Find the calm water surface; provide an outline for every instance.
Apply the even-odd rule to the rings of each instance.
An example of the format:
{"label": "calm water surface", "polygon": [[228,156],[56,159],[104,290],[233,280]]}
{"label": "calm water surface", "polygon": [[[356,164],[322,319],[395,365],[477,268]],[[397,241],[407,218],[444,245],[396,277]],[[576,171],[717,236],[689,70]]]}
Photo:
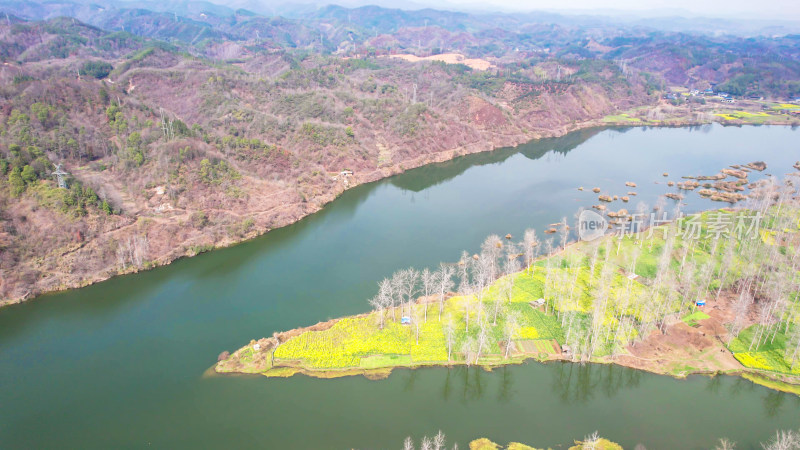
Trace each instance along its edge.
{"label": "calm water surface", "polygon": [[[203,377],[221,351],[234,349],[254,338],[367,309],[366,298],[374,294],[377,281],[400,268],[432,266],[443,260],[456,260],[462,249],[475,251],[488,233],[520,235],[526,227],[543,228],[597,201],[591,186],[624,196],[624,181],[637,181],[639,195],[626,207],[633,211],[640,200],[652,205],[667,189],[662,171],[678,182],[680,175],[713,174],[727,165],[763,159],[770,165],[766,172],[783,176],[800,157],[797,131],[787,127],[707,127],[666,129],[591,130],[431,166],[350,190],[318,214],[253,241],[153,270],[0,310],[0,448],[222,447],[303,448],[399,448],[405,436],[430,435],[441,429],[464,449],[469,440],[483,435],[502,442],[519,441],[541,446],[562,444],[596,431],[631,448],[640,442],[651,449],[708,448],[723,435],[739,442],[739,448],[753,448],[777,428],[800,427],[800,398],[771,391],[733,377],[674,379],[611,366],[532,363],[498,370],[450,369],[399,370],[383,382],[356,378],[321,380],[300,377],[270,380],[255,376]],[[689,195],[686,209],[694,210],[721,205]]]}

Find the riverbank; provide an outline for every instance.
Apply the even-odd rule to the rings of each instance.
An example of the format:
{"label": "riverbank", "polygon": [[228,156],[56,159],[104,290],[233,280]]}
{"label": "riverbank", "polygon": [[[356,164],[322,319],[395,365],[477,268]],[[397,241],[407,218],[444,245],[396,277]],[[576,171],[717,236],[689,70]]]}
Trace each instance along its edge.
{"label": "riverbank", "polygon": [[[711,107],[716,114],[698,114],[697,106],[676,107],[662,101],[657,105],[633,110],[617,115],[575,122],[547,130],[526,131],[515,134],[499,134],[464,146],[409,158],[397,164],[385,165],[367,172],[356,172],[347,178],[347,183],[335,183],[330,192],[322,192],[308,202],[290,198],[281,200],[281,204],[258,211],[251,211],[249,226],[236,233],[215,233],[212,240],[194,228],[189,212],[165,217],[149,214],[123,221],[108,232],[106,237],[85,240],[60,248],[57,261],[42,260],[41,264],[46,264],[52,268],[45,277],[37,278],[25,288],[15,288],[11,297],[0,299],[0,307],[31,299],[39,295],[92,285],[115,276],[134,273],[169,264],[177,260],[208,251],[227,247],[247,241],[278,228],[290,225],[320,210],[346,190],[364,184],[373,182],[430,164],[440,163],[465,155],[495,150],[499,148],[513,146],[536,139],[561,136],[574,131],[598,127],[617,126],[685,126],[716,122],[738,125],[752,123],[745,120],[729,120],[720,116],[744,109],[753,110],[764,107],[763,102],[743,102],[735,105],[717,104],[705,106],[707,113]],[[82,265],[82,274],[73,270],[83,252],[98,253],[94,247],[111,245],[132,233],[141,233],[143,229],[151,237],[149,251],[158,254],[141,265],[128,264],[124,267],[98,265],[97,270],[87,270],[87,265]],[[759,118],[759,124],[786,125],[800,123],[797,118],[786,113]],[[24,262],[17,268],[20,273],[34,269]],[[651,121],[647,119],[648,111],[659,111]]]}
{"label": "riverbank", "polygon": [[[622,446],[607,439],[600,437],[595,433],[594,435],[585,437],[584,440],[576,440],[567,448],[570,450],[623,450]],[[498,450],[502,449],[513,450],[538,450],[528,445],[516,442],[511,442],[506,446],[502,446],[486,438],[481,438],[469,442],[469,450]]]}
{"label": "riverbank", "polygon": [[[324,378],[357,375],[379,378],[388,376],[395,367],[475,365],[488,369],[528,361],[569,361],[614,364],[680,378],[693,374],[725,374],[747,376],[750,380],[775,389],[797,393],[800,371],[793,350],[797,325],[797,297],[788,294],[786,308],[766,318],[757,311],[768,301],[763,292],[748,284],[747,291],[741,290],[743,281],[754,282],[748,273],[761,273],[761,265],[770,262],[776,273],[758,281],[761,287],[780,282],[774,276],[793,273],[792,265],[784,265],[778,255],[794,248],[798,235],[797,208],[769,209],[755,240],[742,236],[721,241],[714,236],[719,213],[732,223],[749,218],[747,209],[713,211],[623,237],[608,236],[593,242],[579,242],[538,260],[524,270],[501,277],[487,287],[469,294],[420,297],[413,303],[334,320],[256,340],[231,354],[220,355],[216,373],[253,373],[282,378],[299,373]],[[689,228],[698,230],[697,240],[682,237]],[[705,306],[694,306],[699,297],[705,300]]]}

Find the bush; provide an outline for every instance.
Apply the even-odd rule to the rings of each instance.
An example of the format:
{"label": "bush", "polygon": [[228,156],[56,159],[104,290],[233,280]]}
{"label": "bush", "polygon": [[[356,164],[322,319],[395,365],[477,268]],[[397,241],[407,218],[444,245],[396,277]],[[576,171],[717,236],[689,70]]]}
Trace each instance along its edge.
{"label": "bush", "polygon": [[91,76],[95,78],[100,79],[107,77],[113,68],[112,64],[102,61],[88,61],[81,67],[79,71],[80,75],[87,76]]}
{"label": "bush", "polygon": [[21,172],[21,177],[23,181],[27,184],[31,184],[37,180],[37,176],[33,168],[29,165],[25,165]]}
{"label": "bush", "polygon": [[199,176],[202,181],[207,184],[221,184],[222,181],[231,181],[240,179],[241,175],[237,170],[226,162],[221,160],[213,164],[209,159],[205,158],[200,163],[200,171]]}
{"label": "bush", "polygon": [[342,130],[339,128],[306,122],[303,125],[300,130],[300,134],[306,139],[323,147],[330,145],[341,146],[346,144],[346,138],[342,134]]}
{"label": "bush", "polygon": [[14,196],[19,196],[25,189],[25,183],[21,175],[21,171],[18,167],[13,168],[8,177],[8,181],[10,186],[11,194]]}
{"label": "bush", "polygon": [[207,214],[203,211],[198,211],[193,213],[191,217],[191,222],[193,227],[200,229],[208,225],[208,219]]}

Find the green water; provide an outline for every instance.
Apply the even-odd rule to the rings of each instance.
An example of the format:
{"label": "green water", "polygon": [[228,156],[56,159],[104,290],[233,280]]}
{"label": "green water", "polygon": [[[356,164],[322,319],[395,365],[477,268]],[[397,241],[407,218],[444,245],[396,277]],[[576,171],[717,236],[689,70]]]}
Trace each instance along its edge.
{"label": "green water", "polygon": [[[294,448],[399,448],[406,435],[430,435],[441,429],[464,449],[469,440],[483,435],[502,442],[514,440],[544,446],[568,442],[596,430],[630,448],[641,442],[649,448],[708,448],[723,435],[739,442],[739,448],[753,448],[777,428],[800,427],[800,402],[796,396],[777,393],[733,377],[674,379],[612,366],[531,363],[487,373],[473,368],[401,370],[381,382],[355,378],[322,380],[299,377],[278,380],[254,376],[202,376],[222,350],[234,350],[253,338],[335,317],[365,311],[378,280],[405,266],[423,267],[457,259],[462,249],[475,251],[488,233],[520,235],[527,226],[539,229],[597,201],[588,188],[599,186],[623,194],[625,181],[637,181],[639,195],[627,208],[632,210],[640,200],[651,204],[667,189],[661,173],[667,171],[676,182],[680,175],[713,173],[730,164],[764,160],[771,166],[765,172],[783,176],[800,157],[797,131],[781,127],[704,127],[698,128],[585,131],[418,169],[399,176],[350,190],[318,214],[242,245],[177,262],[169,266],[0,310],[0,448],[188,448],[227,447]],[[719,206],[693,194],[687,200],[689,209]]]}

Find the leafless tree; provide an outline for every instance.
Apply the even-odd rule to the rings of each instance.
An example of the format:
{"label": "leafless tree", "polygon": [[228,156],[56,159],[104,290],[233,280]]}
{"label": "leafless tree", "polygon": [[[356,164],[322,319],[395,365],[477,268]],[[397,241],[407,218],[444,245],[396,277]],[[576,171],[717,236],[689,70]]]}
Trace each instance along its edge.
{"label": "leafless tree", "polygon": [[419,272],[413,268],[408,268],[397,272],[393,275],[392,282],[393,289],[398,297],[399,303],[405,305],[408,315],[411,316],[411,305],[418,288]]}
{"label": "leafless tree", "polygon": [[440,430],[438,432],[433,439],[433,449],[436,450],[442,450],[445,448],[446,442],[446,438],[444,433]]}
{"label": "leafless tree", "polygon": [[496,235],[489,235],[484,241],[481,247],[481,257],[484,261],[483,264],[486,265],[486,277],[489,282],[496,279],[499,272],[499,267],[498,262],[499,258],[502,253],[503,243],[500,237]]}
{"label": "leafless tree", "polygon": [[383,302],[381,298],[379,293],[369,300],[370,306],[378,313],[379,319],[379,328],[383,329],[384,323]]}
{"label": "leafless tree", "polygon": [[455,336],[455,330],[452,317],[449,313],[447,319],[447,320],[444,326],[444,330],[448,352],[448,361],[451,361],[452,347],[454,342]]}
{"label": "leafless tree", "polygon": [[506,316],[506,320],[503,331],[503,338],[506,344],[505,352],[504,357],[507,359],[509,356],[510,350],[513,345],[513,340],[514,336],[518,333],[519,328],[518,321],[516,314],[512,313]]}
{"label": "leafless tree", "polygon": [[582,449],[591,450],[595,449],[600,439],[598,431],[594,431],[593,433],[584,437]]}
{"label": "leafless tree", "polygon": [[441,315],[444,307],[444,303],[445,295],[453,288],[455,284],[452,278],[454,274],[455,270],[453,266],[442,263],[436,277],[438,283],[439,299],[439,319],[441,319]]}
{"label": "leafless tree", "polygon": [[467,366],[471,366],[470,355],[475,348],[475,340],[469,335],[462,343],[461,351],[464,355]]}
{"label": "leafless tree", "polygon": [[523,240],[524,253],[525,263],[525,268],[530,267],[533,262],[538,254],[538,250],[539,242],[536,236],[535,230],[531,229],[526,229],[524,233]]}
{"label": "leafless tree", "polygon": [[775,435],[769,442],[760,444],[764,450],[795,450],[800,449],[800,433],[790,430],[780,430],[776,431]]}
{"label": "leafless tree", "polygon": [[392,314],[392,319],[396,321],[396,312],[395,303],[394,284],[392,280],[386,278],[379,283],[379,290],[378,295],[382,304],[384,305],[384,308],[391,308]]}
{"label": "leafless tree", "polygon": [[427,323],[427,314],[429,297],[433,291],[436,285],[436,273],[431,271],[426,267],[421,273],[421,277],[423,289],[424,301],[424,319]]}
{"label": "leafless tree", "polygon": [[473,270],[472,283],[473,281],[473,290],[477,297],[479,306],[478,315],[478,320],[481,319],[483,311],[483,302],[486,289],[492,282],[492,265],[494,264],[492,261],[492,257],[485,254],[481,254],[472,266]]}
{"label": "leafless tree", "polygon": [[420,449],[423,450],[433,450],[433,444],[432,440],[428,437],[424,436],[421,442],[421,446]]}
{"label": "leafless tree", "polygon": [[116,252],[118,262],[124,271],[129,265],[141,268],[149,252],[149,241],[146,235],[129,236],[128,239],[120,242]]}
{"label": "leafless tree", "polygon": [[471,303],[472,285],[469,274],[470,272],[470,268],[472,264],[467,252],[463,252],[459,266],[459,294],[463,299],[465,311],[464,320],[465,318],[465,331],[469,332],[470,309]]}
{"label": "leafless tree", "polygon": [[477,341],[477,352],[475,360],[476,364],[481,356],[483,350],[488,347],[489,341],[488,327],[484,319],[480,324],[480,330],[478,334]]}
{"label": "leafless tree", "polygon": [[800,356],[800,326],[795,326],[791,332],[787,337],[786,344],[784,352],[785,358],[790,365],[793,370],[798,362],[798,356]]}
{"label": "leafless tree", "polygon": [[419,339],[421,328],[423,324],[424,313],[418,308],[412,308],[413,314],[413,323],[416,333],[416,343],[419,344]]}

